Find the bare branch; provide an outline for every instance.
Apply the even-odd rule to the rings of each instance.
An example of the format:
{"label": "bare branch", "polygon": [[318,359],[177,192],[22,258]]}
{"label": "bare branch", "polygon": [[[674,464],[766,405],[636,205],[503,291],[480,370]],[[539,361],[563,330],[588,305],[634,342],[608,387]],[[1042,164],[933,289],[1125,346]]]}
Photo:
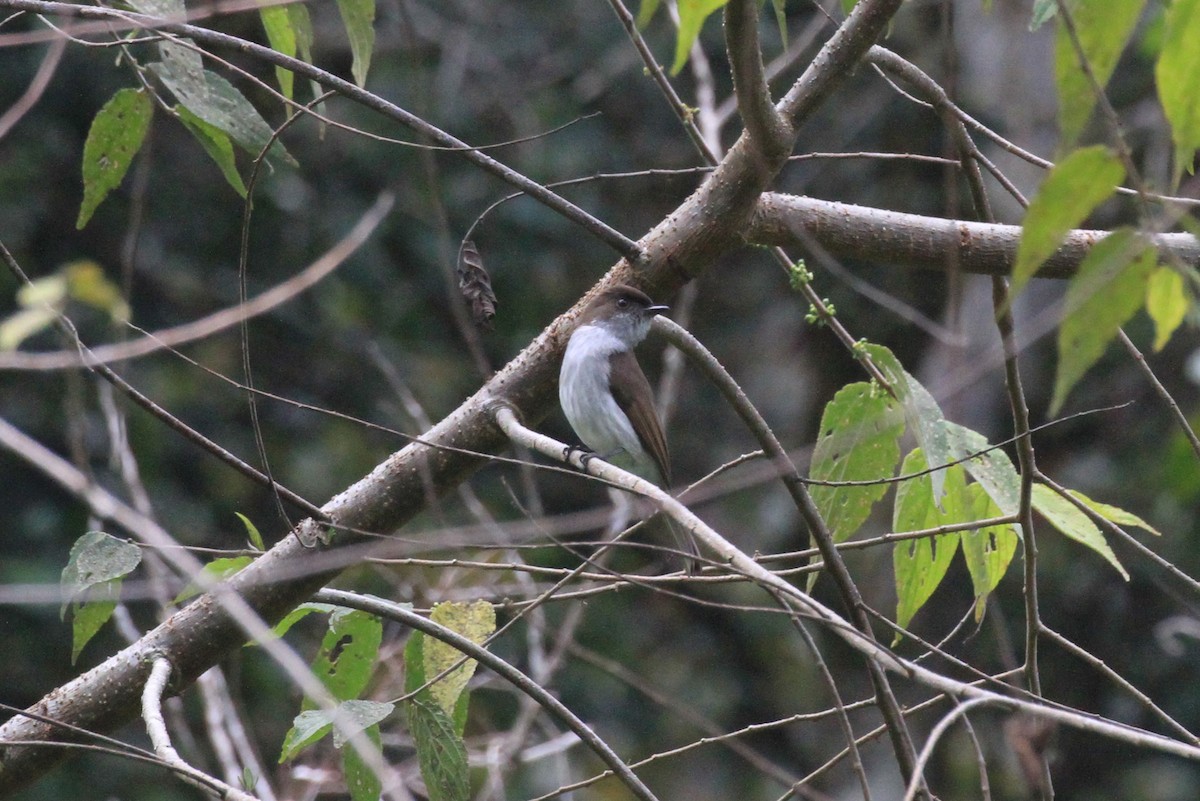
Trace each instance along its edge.
{"label": "bare branch", "polygon": [[795,134],[786,118],[774,107],[766,80],[758,33],[758,2],[754,0],[731,0],[725,9],[726,44],[730,60],[735,94],[747,136],[768,161],[774,163],[790,151]]}
{"label": "bare branch", "polygon": [[[958,221],[776,193],[764,193],[744,235],[749,242],[762,245],[802,246],[809,236],[837,257],[863,259],[883,264],[942,271],[948,257],[964,272],[989,275],[1008,275],[1015,262],[1021,230],[1019,226]],[[1075,230],[1069,233],[1062,247],[1039,269],[1038,278],[1070,278],[1093,246],[1110,232],[1095,230]],[[1151,239],[1161,252],[1192,267],[1200,266],[1200,240],[1188,233],[1155,234]]]}

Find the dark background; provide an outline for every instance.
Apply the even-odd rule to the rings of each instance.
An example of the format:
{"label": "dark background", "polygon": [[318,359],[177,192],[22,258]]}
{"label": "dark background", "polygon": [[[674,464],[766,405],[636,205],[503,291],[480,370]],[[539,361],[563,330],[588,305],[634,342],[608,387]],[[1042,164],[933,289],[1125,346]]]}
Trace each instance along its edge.
{"label": "dark background", "polygon": [[[382,190],[397,192],[397,207],[368,243],[319,286],[250,325],[249,350],[259,388],[416,434],[382,357],[434,421],[451,410],[483,381],[452,318],[446,274],[461,237],[485,208],[510,190],[454,154],[424,152],[301,121],[282,136],[301,168],[276,164],[262,176],[255,201],[246,280],[252,295],[296,273],[342,236]],[[603,173],[696,167],[698,158],[606,5],[594,2],[417,3],[381,0],[369,88],[475,145],[531,136],[595,112],[560,132],[492,152],[535,181],[550,182]],[[129,294],[134,322],[148,331],[179,324],[235,304],[242,204],[195,141],[160,110],[134,169],[83,231],[76,231],[82,147],[91,119],[112,93],[135,82],[113,51],[70,45],[43,99],[0,143],[0,238],[31,276],[44,276],[77,259],[93,259]],[[628,667],[725,731],[830,705],[810,653],[781,616],[709,606],[633,588],[591,599],[575,641]],[[1114,347],[1076,389],[1063,414],[1126,404],[1066,421],[1036,434],[1039,465],[1060,482],[1139,514],[1165,533],[1160,541],[1136,534],[1190,576],[1198,572],[1200,474],[1193,454],[1129,356]],[[695,283],[695,299],[664,298],[733,373],[804,468],[823,405],[840,386],[865,377],[828,331],[804,323],[807,308],[766,253],[747,248],[721,261]],[[841,265],[854,276],[948,327],[942,339],[868,300],[810,259],[819,292],[831,299],[852,335],[887,345],[933,391],[949,416],[997,441],[1012,434],[986,279],[857,262]],[[1131,580],[1043,524],[1039,529],[1041,610],[1046,624],[1093,652],[1193,730],[1200,724],[1196,643],[1168,652],[1157,628],[1182,616],[1194,623],[1196,600],[1163,583],[1162,570],[1125,554]],[[935,76],[974,115],[1024,147],[1051,158],[1056,149],[1050,27],[1029,33],[1029,4],[996,0],[988,14],[971,1],[907,3],[885,42]],[[482,338],[491,367],[499,367],[597,280],[615,257],[606,247],[533,201],[518,198],[490,214],[474,234],[500,300],[495,330]],[[287,531],[270,496],[133,408],[128,413],[130,440],[157,519],[183,543],[214,548],[243,547],[242,512],[272,541]],[[258,407],[272,471],[285,484],[321,504],[404,443],[398,436],[275,402]],[[93,526],[84,507],[10,452],[0,453],[0,583],[55,585],[73,541]],[[937,116],[902,97],[868,67],[860,67],[805,125],[797,152],[883,152],[949,155]],[[84,373],[0,372],[0,414],[121,494],[94,380]],[[962,216],[963,189],[944,166],[904,159],[804,160],[785,169],[778,190],[923,214]],[[1066,730],[1056,742],[1053,775],[1061,798],[1191,799],[1200,792],[1197,766]],[[0,702],[25,706],[124,644],[110,625],[71,667],[69,623],[59,622],[57,602],[27,603],[5,593],[0,627],[9,657],[0,662]],[[631,759],[698,739],[698,728],[574,657],[552,683],[556,693]],[[245,459],[257,462],[245,394],[168,353],[123,364],[124,376],[167,409]],[[742,467],[697,511],[744,550],[761,552],[805,548],[808,538],[782,489]],[[756,446],[696,372],[686,369],[668,428],[678,484],[690,482]],[[1152,84],[1153,6],[1109,89],[1149,179],[1161,180],[1170,146]],[[567,187],[562,194],[633,238],[640,237],[692,190],[698,177],[645,175]],[[786,790],[720,747],[709,745],[644,769],[663,799],[692,794],[772,799]],[[71,760],[20,798],[177,798],[193,791],[133,763],[84,755]],[[402,567],[358,569],[341,582],[423,606],[446,597],[502,598],[512,582],[497,572]],[[538,472],[536,502],[513,467],[492,465],[469,483],[498,520],[523,518],[509,491],[553,514],[605,508],[605,494],[579,478]],[[272,764],[297,702],[262,655],[247,649],[227,664],[267,764]],[[970,625],[948,647],[984,671],[995,672],[1020,661],[1023,624],[1019,554],[978,632]],[[1052,699],[1159,731],[1159,723],[1082,661],[1044,644],[1043,685]],[[1036,280],[1017,305],[1024,376],[1035,425],[1044,423],[1053,377],[1053,322],[1037,316],[1061,298],[1062,286]],[[800,777],[842,747],[837,727],[831,720],[795,723],[740,738]],[[475,520],[453,493],[403,532],[416,556],[495,556],[494,549],[448,545],[439,528]],[[970,610],[970,583],[961,559],[912,627],[937,642]],[[942,798],[978,798],[975,759],[960,728],[943,743],[930,776]],[[996,798],[1023,798],[1024,787],[1001,734],[1002,715],[984,710],[975,717]],[[1198,343],[1186,328],[1149,364],[1194,420],[1198,392],[1184,370]],[[874,549],[847,557],[868,603],[889,615],[894,611],[890,550]],[[469,744],[510,725],[516,705],[511,691],[490,680],[474,694]],[[318,66],[349,76],[349,51],[333,3],[313,3]],[[47,45],[0,47],[0,109],[24,93]],[[241,380],[240,337],[234,329],[183,350],[213,370]],[[869,693],[859,659],[817,630],[815,634],[848,702]],[[335,120],[402,140],[416,136],[342,100],[325,106]],[[506,786],[513,799],[547,791],[563,780],[546,762],[520,768]],[[879,798],[900,795],[886,743],[863,751]],[[711,19],[702,36],[721,99],[730,91],[719,24]],[[83,306],[71,310],[87,342],[129,336]],[[858,786],[843,764],[813,785],[831,797],[854,797]],[[1025,193],[1033,193],[1040,172],[987,148]],[[256,12],[204,23],[262,42]],[[646,34],[663,62],[673,53],[672,29],[661,11]],[[753,589],[697,589],[705,601],[764,605]],[[273,124],[283,113],[264,91],[234,79]],[[789,28],[798,37],[817,14],[807,3],[789,3]],[[1131,208],[1113,203],[1092,221],[1099,227],[1131,221]],[[544,564],[574,565],[576,557],[549,546],[525,557]],[[15,310],[16,280],[1,272],[0,315]],[[662,373],[661,344],[650,341],[640,355],[652,378]],[[781,52],[774,20],[765,11],[762,28],[768,58]],[[884,500],[862,534],[888,531],[891,505]],[[523,626],[496,647],[520,664]],[[1127,331],[1148,352],[1153,332],[1140,315]],[[992,185],[1004,221],[1019,222],[1021,210]],[[156,607],[132,600],[132,621],[153,626]],[[569,753],[573,778],[596,768],[578,747]],[[621,567],[654,566],[653,558],[635,550],[617,560]],[[0,36],[45,28],[23,18],[0,28]],[[572,604],[544,611],[550,637]],[[24,344],[28,350],[63,346],[48,332]],[[556,414],[541,428],[567,440],[566,423]],[[696,102],[688,68],[676,81],[687,102]],[[318,629],[300,627],[295,642],[304,653]],[[816,595],[841,609],[828,580]],[[898,684],[904,701],[924,699],[919,689]],[[778,95],[799,70],[792,67],[774,84]],[[736,118],[723,131],[726,146],[738,135]],[[947,707],[914,723],[923,732]],[[242,64],[271,83],[272,69]],[[148,44],[131,51],[150,62]]]}

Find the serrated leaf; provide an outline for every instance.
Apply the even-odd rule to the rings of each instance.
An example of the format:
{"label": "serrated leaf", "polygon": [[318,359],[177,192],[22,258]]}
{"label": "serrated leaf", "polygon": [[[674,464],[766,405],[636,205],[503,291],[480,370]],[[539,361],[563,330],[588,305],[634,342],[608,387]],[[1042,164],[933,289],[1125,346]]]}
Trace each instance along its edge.
{"label": "serrated leaf", "polygon": [[[873,481],[892,477],[900,457],[899,439],[904,434],[904,416],[896,401],[883,390],[860,381],[843,387],[826,406],[823,412],[810,470],[811,478],[821,481]],[[882,483],[845,487],[813,486],[811,494],[836,542],[844,541],[855,533],[869,515],[874,504],[888,490],[888,484]]]}
{"label": "serrated leaf", "polygon": [[204,68],[196,75],[195,62],[186,54],[192,52],[181,46],[174,44],[171,48],[159,47],[164,59],[149,65],[151,70],[183,105],[197,117],[227,134],[240,147],[255,157],[271,142],[269,153],[294,165],[295,161],[278,140],[272,142],[273,130],[248,100],[225,78]]}
{"label": "serrated leaf", "polygon": [[1081,492],[1074,490],[1068,490],[1068,493],[1087,506],[1103,518],[1119,526],[1132,526],[1137,527],[1157,536],[1162,536],[1160,532],[1138,516],[1132,513],[1108,504],[1093,500]]}
{"label": "serrated leaf", "polygon": [[449,717],[437,703],[420,696],[407,703],[408,724],[415,743],[422,777],[425,782],[430,801],[468,801],[470,790],[466,750],[462,740],[456,733]]}
{"label": "serrated leaf", "polygon": [[[898,542],[893,549],[893,561],[897,598],[896,623],[902,627],[906,626],[939,586],[958,548],[959,533],[952,532],[947,534]],[[893,530],[897,532],[917,531],[967,521],[970,514],[964,471],[957,465],[944,470],[944,493],[941,510],[933,501],[930,473],[905,480],[897,488],[893,516]],[[927,469],[926,459],[919,448],[908,454],[901,467],[901,474],[916,473]]]}
{"label": "serrated leaf", "polygon": [[373,25],[375,17],[375,0],[337,0],[338,8],[351,45],[352,61],[352,72],[356,84],[361,87],[365,85],[374,47],[375,37]]}
{"label": "serrated leaf", "polygon": [[1033,486],[1032,503],[1034,508],[1065,536],[1093,550],[1105,559],[1128,581],[1129,576],[1107,543],[1102,533],[1095,523],[1069,501],[1062,497],[1049,487],[1036,482]]}
{"label": "serrated leaf", "polygon": [[[1139,18],[1145,0],[1079,0],[1068,4],[1079,45],[1097,83],[1102,88],[1106,85]],[[1076,140],[1090,117],[1097,100],[1093,87],[1082,67],[1065,26],[1060,22],[1057,28],[1055,47],[1055,71],[1059,100],[1059,112],[1062,149],[1069,148]]]}
{"label": "serrated leaf", "polygon": [[[272,49],[286,56],[295,57],[297,52],[296,32],[287,6],[268,6],[260,8],[260,18]],[[293,99],[294,74],[285,68],[276,65],[275,70],[282,94],[289,99]]]}
{"label": "serrated leaf", "polygon": [[1101,357],[1120,329],[1143,305],[1149,277],[1156,265],[1157,253],[1150,243],[1129,229],[1119,229],[1095,244],[1069,282],[1065,302],[1065,314],[1058,333],[1058,364],[1050,414],[1056,414],[1070,391],[1087,370]]}
{"label": "serrated leaf", "polygon": [[[225,557],[215,559],[204,566],[201,573],[208,581],[204,583],[224,581],[253,562],[253,557],[247,556]],[[203,592],[201,581],[192,581],[187,584],[173,600],[173,604],[179,604]]]}
{"label": "serrated leaf", "polygon": [[1099,145],[1075,150],[1051,170],[1028,208],[1023,225],[1012,281],[1011,295],[1015,297],[1043,264],[1059,247],[1069,230],[1079,226],[1096,207],[1111,195],[1124,176],[1124,169],[1118,158],[1105,147]]}
{"label": "serrated leaf", "polygon": [[[459,696],[467,685],[477,666],[475,659],[463,659],[463,653],[436,638],[429,638],[424,644],[422,658],[426,677],[435,677],[458,663],[463,662],[429,687],[433,699],[448,716],[453,716]],[[434,605],[430,616],[432,620],[462,635],[477,644],[481,644],[495,631],[495,612],[493,606],[485,601],[479,600],[471,603],[445,602]]]}
{"label": "serrated leaf", "polygon": [[[912,433],[929,464],[936,467],[952,461],[953,455],[942,410],[930,393],[910,374],[906,371],[891,351],[884,346],[869,344],[865,346],[866,352],[888,381],[903,407],[908,429]],[[931,485],[934,503],[940,505],[943,493],[944,471],[939,470],[931,474]]]}
{"label": "serrated leaf", "polygon": [[1006,453],[999,448],[988,450],[992,446],[984,436],[970,429],[948,421],[945,426],[951,449],[952,461],[966,460],[963,465],[969,475],[980,484],[1004,515],[1016,515],[1019,509],[1021,478]]}
{"label": "serrated leaf", "polygon": [[81,603],[72,603],[72,646],[71,665],[75,664],[80,653],[90,640],[110,618],[116,606],[116,602],[119,597],[122,583],[121,579],[115,579],[92,586],[88,592],[88,599]]}
{"label": "serrated leaf", "polygon": [[1164,37],[1161,51],[1155,69],[1156,84],[1165,115],[1170,123],[1175,147],[1175,186],[1186,168],[1191,173],[1194,154],[1200,146],[1200,40],[1200,0],[1173,0],[1166,12]]}
{"label": "serrated leaf", "polygon": [[65,616],[67,606],[90,589],[124,577],[134,570],[141,563],[141,550],[137,545],[118,539],[102,531],[90,531],[75,541],[70,552],[68,562],[61,573],[61,588],[64,599],[59,616]]}
{"label": "serrated leaf", "polygon": [[727,4],[728,0],[679,0],[677,7],[679,18],[675,56],[671,71],[671,75],[677,75],[687,61],[688,55],[699,34],[702,27],[707,18]]}
{"label": "serrated leaf", "polygon": [[120,184],[145,138],[153,112],[153,103],[145,92],[126,87],[116,92],[94,118],[84,145],[82,170],[83,198],[76,224],[76,229],[83,229],[100,203]]}
{"label": "serrated leaf", "polygon": [[[342,762],[344,779],[352,801],[378,801],[382,791],[382,785],[379,777],[375,771],[365,763],[355,748],[342,749]],[[364,729],[364,736],[378,749],[381,745],[379,725],[374,725]]]}
{"label": "serrated leaf", "polygon": [[[999,583],[1015,554],[1019,537],[1011,524],[963,532],[961,538],[961,547],[972,581],[975,599],[974,615],[977,623],[982,620],[986,608],[987,598]],[[977,520],[1001,516],[1002,512],[981,484],[969,484],[967,488],[970,518]]]}
{"label": "serrated leaf", "polygon": [[1177,271],[1165,266],[1159,266],[1151,275],[1147,286],[1146,299],[1146,309],[1155,326],[1155,339],[1153,348],[1157,353],[1164,348],[1173,334],[1186,317],[1189,306],[1189,300],[1185,291],[1183,278]]}
{"label": "serrated leaf", "polygon": [[219,168],[230,186],[244,199],[247,194],[247,189],[237,168],[232,142],[225,132],[203,120],[183,105],[176,105],[174,109],[180,120]]}

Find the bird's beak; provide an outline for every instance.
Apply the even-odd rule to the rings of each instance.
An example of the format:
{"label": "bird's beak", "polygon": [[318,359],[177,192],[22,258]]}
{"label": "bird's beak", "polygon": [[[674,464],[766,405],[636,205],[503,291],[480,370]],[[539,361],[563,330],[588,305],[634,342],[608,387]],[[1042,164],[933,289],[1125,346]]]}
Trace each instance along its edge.
{"label": "bird's beak", "polygon": [[670,307],[666,305],[652,305],[646,308],[648,311],[654,314],[659,314],[669,310]]}

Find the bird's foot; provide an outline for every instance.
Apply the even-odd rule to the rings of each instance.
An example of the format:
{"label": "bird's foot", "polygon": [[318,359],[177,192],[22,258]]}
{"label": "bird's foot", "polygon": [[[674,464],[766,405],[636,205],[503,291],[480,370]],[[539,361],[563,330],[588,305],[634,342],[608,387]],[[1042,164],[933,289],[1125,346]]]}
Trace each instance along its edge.
{"label": "bird's foot", "polygon": [[576,446],[568,445],[564,447],[563,456],[563,460],[570,463],[572,454],[576,453],[580,454],[580,466],[586,472],[588,462],[592,459],[597,457],[595,453],[583,446]]}

